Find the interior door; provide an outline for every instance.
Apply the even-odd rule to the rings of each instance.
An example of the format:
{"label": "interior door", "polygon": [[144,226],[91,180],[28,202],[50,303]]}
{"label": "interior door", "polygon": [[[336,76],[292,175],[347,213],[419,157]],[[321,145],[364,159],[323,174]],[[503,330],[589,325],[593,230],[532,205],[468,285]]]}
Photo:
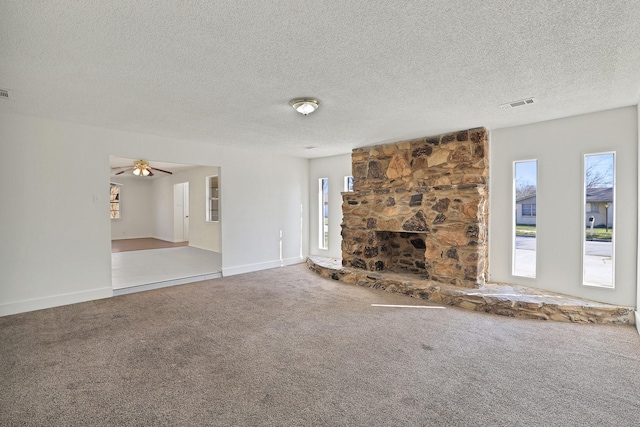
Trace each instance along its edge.
{"label": "interior door", "polygon": [[189,198],[189,182],[184,182],[183,195],[183,241],[189,241],[189,209],[190,205]]}
{"label": "interior door", "polygon": [[182,183],[174,184],[174,242],[183,242],[188,241],[188,237],[189,227],[188,223],[189,217],[188,182]]}

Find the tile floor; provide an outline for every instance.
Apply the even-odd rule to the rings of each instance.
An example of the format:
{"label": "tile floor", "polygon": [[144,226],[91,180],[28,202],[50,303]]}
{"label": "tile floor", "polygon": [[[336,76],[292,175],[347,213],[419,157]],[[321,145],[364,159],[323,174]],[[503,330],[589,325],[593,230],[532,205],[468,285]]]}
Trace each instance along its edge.
{"label": "tile floor", "polygon": [[116,295],[205,280],[221,277],[221,254],[216,252],[186,246],[180,247],[132,251],[112,253],[112,286]]}

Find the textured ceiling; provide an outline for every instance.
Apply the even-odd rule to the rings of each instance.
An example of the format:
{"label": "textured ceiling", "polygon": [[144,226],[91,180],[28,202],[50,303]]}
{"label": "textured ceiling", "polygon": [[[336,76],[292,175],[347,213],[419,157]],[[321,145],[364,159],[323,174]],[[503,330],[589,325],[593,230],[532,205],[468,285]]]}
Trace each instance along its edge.
{"label": "textured ceiling", "polygon": [[[14,100],[0,101],[1,111],[243,148],[274,151],[310,158],[350,152],[351,148],[477,126],[499,128],[637,104],[640,92],[640,2],[611,0],[470,1],[456,0],[339,1],[279,0],[245,2],[210,0],[172,1],[143,0],[111,1],[62,1],[4,0],[0,2],[0,88],[10,89]],[[318,112],[303,118],[287,102],[297,96],[316,96],[322,104]],[[533,96],[536,104],[502,111],[498,105]]]}

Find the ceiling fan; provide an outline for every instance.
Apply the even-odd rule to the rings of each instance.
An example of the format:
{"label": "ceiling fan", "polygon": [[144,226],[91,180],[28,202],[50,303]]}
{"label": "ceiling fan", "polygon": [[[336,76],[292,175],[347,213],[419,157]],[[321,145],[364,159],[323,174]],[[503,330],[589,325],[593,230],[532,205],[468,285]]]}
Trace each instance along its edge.
{"label": "ceiling fan", "polygon": [[142,160],[136,160],[133,167],[114,167],[111,169],[124,169],[114,174],[116,175],[120,175],[128,171],[128,170],[132,170],[134,175],[143,177],[150,176],[154,176],[152,170],[169,174],[172,174],[172,172],[161,169],[155,168],[150,166],[148,161]]}

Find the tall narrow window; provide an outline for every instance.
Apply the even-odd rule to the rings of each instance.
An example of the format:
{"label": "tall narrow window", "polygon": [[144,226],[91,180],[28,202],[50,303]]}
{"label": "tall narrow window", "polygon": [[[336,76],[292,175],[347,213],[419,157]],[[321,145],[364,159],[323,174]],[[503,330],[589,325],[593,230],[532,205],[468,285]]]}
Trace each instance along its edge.
{"label": "tall narrow window", "polygon": [[319,240],[319,249],[328,249],[329,238],[328,215],[328,178],[319,178],[319,203],[320,209],[319,214],[320,220],[319,227],[320,231]]}
{"label": "tall narrow window", "polygon": [[583,228],[585,232],[583,240],[583,284],[593,286],[614,288],[614,234],[615,176],[615,153],[598,153],[585,155],[584,164],[584,217]]}
{"label": "tall narrow window", "polygon": [[354,190],[353,188],[354,180],[353,176],[345,176],[344,179],[344,192],[353,192]]}
{"label": "tall narrow window", "polygon": [[207,203],[206,204],[207,209],[206,214],[206,222],[214,222],[219,221],[219,184],[218,175],[206,177],[206,186],[207,190],[206,199]]}
{"label": "tall narrow window", "polygon": [[513,276],[536,277],[536,248],[537,196],[537,160],[514,162],[514,214],[513,249],[513,267],[512,272]]}
{"label": "tall narrow window", "polygon": [[120,186],[116,184],[110,184],[110,219],[120,219]]}

